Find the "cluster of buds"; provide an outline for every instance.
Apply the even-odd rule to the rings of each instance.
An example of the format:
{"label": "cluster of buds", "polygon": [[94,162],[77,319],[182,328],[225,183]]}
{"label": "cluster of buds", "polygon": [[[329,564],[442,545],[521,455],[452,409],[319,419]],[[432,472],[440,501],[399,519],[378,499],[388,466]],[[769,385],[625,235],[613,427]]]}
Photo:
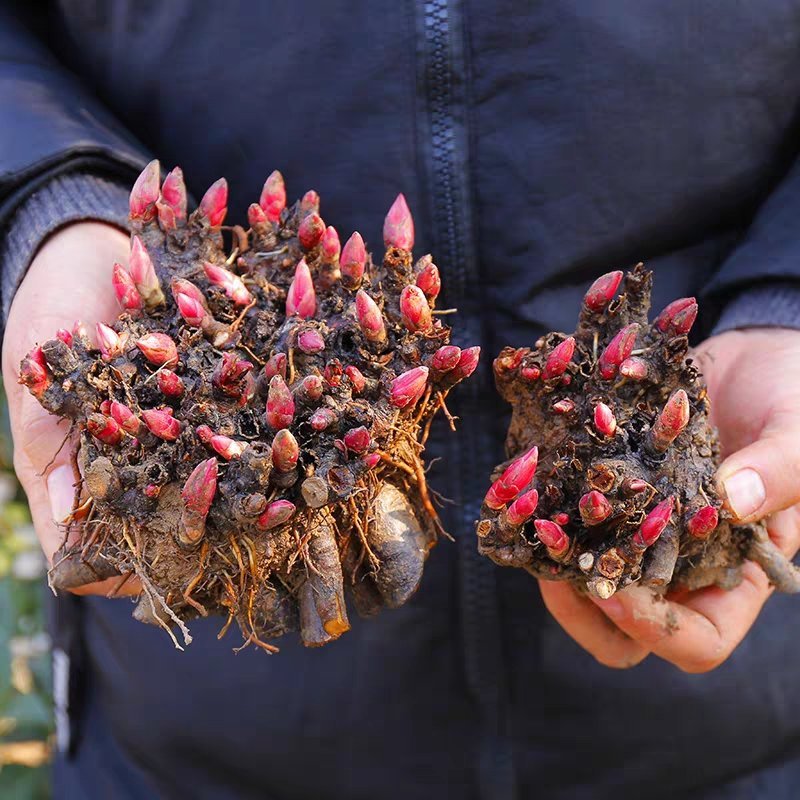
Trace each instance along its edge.
{"label": "cluster of buds", "polygon": [[[122,313],[115,322],[96,324],[93,338],[78,324],[30,353],[21,365],[20,379],[48,408],[72,419],[81,433],[86,480],[95,513],[110,529],[102,562],[124,570],[133,556],[118,519],[130,519],[149,558],[144,568],[150,607],[136,609],[141,618],[170,617],[170,625],[188,614],[225,613],[235,616],[252,642],[299,622],[306,643],[321,644],[348,629],[342,593],[345,585],[368,604],[399,605],[413,593],[438,526],[421,456],[429,425],[451,389],[477,369],[481,349],[451,346],[447,318],[436,313],[442,275],[429,255],[413,261],[414,223],[404,196],[397,196],[384,221],[385,258],[374,263],[359,232],[344,237],[321,217],[319,196],[312,189],[289,207],[283,177],[275,170],[247,211],[248,229],[227,222],[228,187],[224,178],[214,182],[191,213],[183,173],[176,167],[163,178],[155,160],[139,176],[130,196],[131,244],[129,259],[113,266],[111,284]],[[536,491],[521,494],[507,510],[511,520],[529,519],[536,508]],[[361,519],[364,535],[344,544],[334,532],[353,528]],[[269,604],[289,608],[279,625],[270,616]]]}
{"label": "cluster of buds", "polygon": [[[532,484],[535,465],[531,450],[522,453],[489,488],[477,528],[480,550],[500,564],[522,566],[541,577],[570,580],[601,598],[636,580],[662,589],[674,579],[692,584],[706,557],[705,543],[711,536],[731,537],[731,525],[723,519],[714,481],[714,432],[708,421],[708,402],[696,369],[687,358],[687,337],[698,311],[695,298],[683,298],[668,305],[650,324],[646,315],[649,304],[650,276],[640,264],[625,277],[619,270],[599,277],[584,295],[578,326],[573,336],[553,333],[542,337],[534,348],[505,348],[493,364],[499,392],[515,407],[509,441],[519,453],[519,442],[548,442],[548,449],[540,453],[549,474],[536,485]],[[730,564],[741,563],[741,545],[730,544]],[[451,353],[444,351],[432,358],[432,368],[447,364]],[[716,562],[709,568],[709,582],[717,579],[721,571]]]}

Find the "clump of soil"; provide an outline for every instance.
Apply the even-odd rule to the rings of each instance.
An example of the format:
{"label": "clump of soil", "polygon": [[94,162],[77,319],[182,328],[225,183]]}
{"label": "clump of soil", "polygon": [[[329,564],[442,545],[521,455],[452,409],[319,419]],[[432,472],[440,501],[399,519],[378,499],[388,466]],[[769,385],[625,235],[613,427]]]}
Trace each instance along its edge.
{"label": "clump of soil", "polygon": [[246,641],[274,651],[267,640],[298,629],[306,646],[319,646],[337,638],[349,628],[345,594],[362,616],[404,604],[419,586],[425,559],[441,528],[426,482],[422,454],[434,414],[441,409],[453,425],[444,403],[449,390],[476,369],[480,349],[449,346],[450,330],[434,310],[441,280],[430,255],[413,262],[414,221],[401,194],[384,221],[384,261],[374,264],[357,232],[341,247],[338,233],[319,216],[319,198],[313,190],[289,208],[281,173],[272,173],[248,214],[249,228],[224,226],[228,184],[217,180],[189,216],[182,172],[176,167],[161,184],[158,162],[151,163],[137,180],[131,195],[132,246],[129,267],[113,266],[113,286],[123,311],[115,323],[97,326],[93,340],[81,324],[34,349],[22,362],[20,378],[48,411],[72,421],[76,495],[65,538],[49,576],[55,590],[125,573],[137,575],[144,589],[133,616],[191,640],[184,623],[193,617],[220,614],[239,624]]}
{"label": "clump of soil", "polygon": [[605,599],[635,580],[655,588],[735,587],[741,579],[741,564],[748,559],[759,563],[778,590],[800,592],[800,573],[770,541],[763,524],[734,525],[715,488],[714,475],[719,462],[718,436],[709,421],[710,406],[703,378],[688,354],[688,334],[699,310],[693,297],[672,302],[650,323],[648,319],[652,275],[640,264],[624,277],[622,293],[614,299],[624,274],[616,271],[600,277],[587,292],[575,333],[571,336],[553,332],[541,338],[533,348],[505,348],[493,364],[498,391],[514,408],[505,446],[511,459],[497,468],[477,526],[480,551],[500,565],[523,568],[539,578],[569,581],[594,595]]}

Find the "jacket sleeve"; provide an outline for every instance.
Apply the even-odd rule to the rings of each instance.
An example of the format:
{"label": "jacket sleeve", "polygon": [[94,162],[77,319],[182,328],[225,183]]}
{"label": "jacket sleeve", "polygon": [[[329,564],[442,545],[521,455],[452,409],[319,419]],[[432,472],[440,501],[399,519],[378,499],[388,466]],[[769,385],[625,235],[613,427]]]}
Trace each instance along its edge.
{"label": "jacket sleeve", "polygon": [[[14,259],[3,258],[2,310],[7,311],[11,298],[7,296],[16,287],[30,259],[44,236],[68,221],[83,218],[117,218],[119,207],[119,186],[130,184],[149,158],[146,150],[50,52],[35,31],[35,15],[41,4],[0,0],[0,234],[7,242],[10,232],[16,227]],[[50,216],[46,223],[31,227],[29,200],[35,196],[44,199]],[[57,182],[62,176],[79,174],[99,179],[100,183],[84,185],[85,192],[72,183],[66,186]],[[104,202],[111,203],[114,195],[114,210],[104,217],[100,210]],[[33,202],[42,224],[42,204]],[[27,205],[21,225],[18,214]]]}
{"label": "jacket sleeve", "polygon": [[713,332],[756,326],[774,326],[800,328],[800,158],[761,206],[740,242],[724,261],[704,291],[706,302],[720,315]]}

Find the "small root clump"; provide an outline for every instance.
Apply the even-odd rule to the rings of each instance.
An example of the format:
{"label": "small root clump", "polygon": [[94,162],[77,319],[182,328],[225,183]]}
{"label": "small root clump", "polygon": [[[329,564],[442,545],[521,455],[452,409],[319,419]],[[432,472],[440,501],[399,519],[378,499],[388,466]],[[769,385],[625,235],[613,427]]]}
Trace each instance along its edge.
{"label": "small root clump", "polygon": [[616,271],[598,278],[586,294],[575,334],[569,336],[554,332],[542,337],[533,348],[505,348],[493,364],[498,391],[514,408],[505,446],[511,460],[497,467],[477,525],[479,551],[500,565],[522,568],[539,578],[569,581],[595,596],[605,599],[635,581],[659,590],[737,586],[745,559],[759,563],[779,591],[800,592],[800,573],[771,542],[763,524],[735,525],[717,492],[714,477],[720,459],[717,433],[709,421],[710,405],[703,378],[688,353],[688,333],[699,310],[695,298],[683,298],[668,305],[651,324],[648,320],[652,275],[640,264],[625,276],[621,294],[615,297],[624,273]]}
{"label": "small root clump", "polygon": [[417,589],[427,555],[441,530],[426,482],[422,455],[432,420],[452,388],[476,369],[480,349],[450,346],[450,331],[434,309],[440,286],[439,271],[429,256],[412,261],[413,219],[401,194],[384,221],[385,256],[375,265],[357,232],[342,247],[336,230],[322,222],[316,191],[287,208],[284,181],[277,171],[268,178],[258,203],[249,206],[248,227],[224,226],[228,189],[224,179],[213,184],[190,215],[182,172],[176,168],[161,182],[158,162],[151,163],[137,180],[131,195],[132,245],[129,266],[114,265],[112,283],[123,312],[112,325],[98,324],[93,339],[80,323],[35,348],[22,362],[19,378],[49,412],[72,421],[76,494],[63,545],[49,574],[52,588],[63,589],[121,574],[137,575],[143,591],[133,616],[191,641],[184,623],[197,616],[220,615],[240,626],[246,642],[274,651],[269,640],[298,629],[306,646],[320,646],[349,630],[345,594],[362,616],[404,604]]}

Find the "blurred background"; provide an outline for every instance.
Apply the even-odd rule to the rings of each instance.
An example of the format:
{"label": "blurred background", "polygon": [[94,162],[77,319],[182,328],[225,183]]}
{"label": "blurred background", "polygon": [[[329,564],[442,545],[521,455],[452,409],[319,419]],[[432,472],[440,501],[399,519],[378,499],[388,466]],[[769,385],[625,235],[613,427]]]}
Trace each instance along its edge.
{"label": "blurred background", "polygon": [[46,800],[49,796],[49,767],[53,727],[51,699],[50,642],[45,630],[44,601],[47,589],[45,577],[46,565],[32,526],[24,496],[16,480],[12,465],[12,451],[5,394],[0,381],[0,797],[4,800]]}

